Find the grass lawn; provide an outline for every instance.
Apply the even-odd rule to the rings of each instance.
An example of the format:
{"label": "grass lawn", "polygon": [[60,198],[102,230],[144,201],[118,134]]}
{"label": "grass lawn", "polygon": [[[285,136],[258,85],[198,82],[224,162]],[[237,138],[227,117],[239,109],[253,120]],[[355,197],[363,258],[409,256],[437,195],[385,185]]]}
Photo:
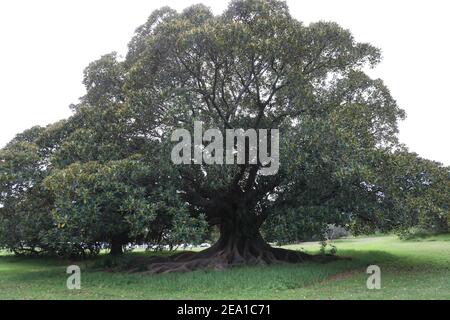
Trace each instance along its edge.
{"label": "grass lawn", "polygon": [[[450,234],[417,240],[402,241],[393,236],[342,239],[334,242],[338,249],[338,255],[353,258],[324,264],[310,263],[264,267],[246,267],[223,271],[199,271],[185,274],[147,275],[99,271],[94,268],[96,261],[72,262],[53,259],[31,258],[23,258],[0,254],[0,299],[247,299],[450,299]],[[67,275],[64,269],[71,264],[78,264],[81,268],[81,290],[70,291],[66,287]],[[373,263],[381,267],[382,290],[367,290],[366,285],[367,276],[366,268]],[[307,243],[300,245],[286,246],[292,249],[303,249],[309,252],[317,252],[319,247],[318,243]]]}

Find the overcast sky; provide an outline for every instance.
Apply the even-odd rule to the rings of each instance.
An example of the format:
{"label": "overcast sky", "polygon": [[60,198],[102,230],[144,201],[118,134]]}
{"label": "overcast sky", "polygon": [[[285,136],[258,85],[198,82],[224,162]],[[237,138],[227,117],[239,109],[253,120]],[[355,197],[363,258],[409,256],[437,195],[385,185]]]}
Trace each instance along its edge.
{"label": "overcast sky", "polygon": [[[116,51],[123,55],[136,27],[144,23],[154,9],[167,5],[179,10],[191,4],[202,2],[212,8],[216,14],[225,10],[228,1],[190,0],[156,1],[146,0],[1,0],[0,5],[0,146],[4,145],[17,133],[37,124],[44,125],[70,116],[69,104],[76,102],[83,95],[82,72],[88,63],[111,51]],[[449,45],[450,17],[450,0],[407,1],[397,0],[315,0],[305,1],[293,0],[288,2],[293,16],[306,23],[322,20],[338,22],[342,26],[351,30],[358,41],[369,42],[382,49],[384,60],[370,75],[384,80],[402,108],[407,111],[408,119],[400,124],[400,139],[414,151],[425,157],[450,165],[450,119],[449,78],[450,72]]]}

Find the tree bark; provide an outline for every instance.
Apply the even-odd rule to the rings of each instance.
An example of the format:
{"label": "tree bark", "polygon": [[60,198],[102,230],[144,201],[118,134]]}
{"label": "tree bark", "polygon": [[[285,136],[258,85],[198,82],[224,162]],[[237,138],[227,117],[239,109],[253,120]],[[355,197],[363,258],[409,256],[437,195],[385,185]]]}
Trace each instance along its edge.
{"label": "tree bark", "polygon": [[113,237],[112,237],[110,245],[110,254],[113,256],[118,256],[123,254],[123,248],[124,242],[122,237],[120,236],[115,236]]}

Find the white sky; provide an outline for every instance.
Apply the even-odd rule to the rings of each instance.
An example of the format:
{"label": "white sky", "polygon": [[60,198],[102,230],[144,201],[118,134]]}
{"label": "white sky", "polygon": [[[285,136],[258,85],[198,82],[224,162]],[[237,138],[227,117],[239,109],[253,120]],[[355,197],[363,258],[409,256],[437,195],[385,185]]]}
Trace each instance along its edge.
{"label": "white sky", "polygon": [[[144,23],[154,9],[167,5],[179,10],[191,4],[201,2],[211,7],[215,13],[220,13],[227,5],[227,1],[193,0],[156,1],[144,0],[1,0],[0,5],[0,147],[5,144],[18,133],[34,125],[44,125],[70,116],[69,104],[74,103],[83,95],[82,72],[88,63],[111,51],[117,51],[123,55],[136,27]],[[449,89],[450,61],[449,57],[450,43],[450,0],[409,1],[405,0],[308,0],[293,0],[288,2],[293,16],[306,23],[322,20],[338,22],[342,26],[351,30],[358,41],[369,42],[382,49],[384,58],[382,64],[370,74],[383,79],[402,108],[407,111],[408,117],[400,126],[400,139],[414,151],[425,157],[450,165],[450,150],[449,146],[450,130],[450,108]]]}

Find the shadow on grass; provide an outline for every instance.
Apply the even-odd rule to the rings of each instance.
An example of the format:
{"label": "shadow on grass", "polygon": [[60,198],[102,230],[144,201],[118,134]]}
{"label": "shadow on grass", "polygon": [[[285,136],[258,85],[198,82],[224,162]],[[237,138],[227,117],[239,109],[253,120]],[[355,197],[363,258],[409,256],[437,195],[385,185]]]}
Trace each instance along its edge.
{"label": "shadow on grass", "polygon": [[[178,273],[155,275],[144,275],[140,273],[118,272],[106,272],[101,270],[100,266],[110,263],[136,268],[139,263],[144,267],[148,260],[154,255],[147,253],[129,253],[120,258],[112,258],[108,256],[102,256],[87,262],[85,266],[81,265],[83,286],[91,291],[106,294],[105,292],[120,292],[127,296],[133,297],[137,295],[148,298],[201,298],[212,297],[216,298],[227,297],[266,298],[269,292],[276,297],[277,292],[307,287],[316,284],[335,280],[348,273],[355,274],[364,273],[368,265],[375,264],[396,263],[398,257],[382,251],[370,251],[342,250],[338,255],[342,257],[348,257],[352,259],[340,259],[324,263],[310,262],[295,264],[283,264],[267,266],[245,266],[229,268],[221,271],[207,270],[202,270],[186,273]],[[12,263],[21,270],[4,274],[0,271],[0,277],[5,276],[10,283],[30,285],[36,287],[64,287],[66,276],[65,270],[68,261],[58,261],[54,259],[13,257],[0,257],[0,266]]]}

